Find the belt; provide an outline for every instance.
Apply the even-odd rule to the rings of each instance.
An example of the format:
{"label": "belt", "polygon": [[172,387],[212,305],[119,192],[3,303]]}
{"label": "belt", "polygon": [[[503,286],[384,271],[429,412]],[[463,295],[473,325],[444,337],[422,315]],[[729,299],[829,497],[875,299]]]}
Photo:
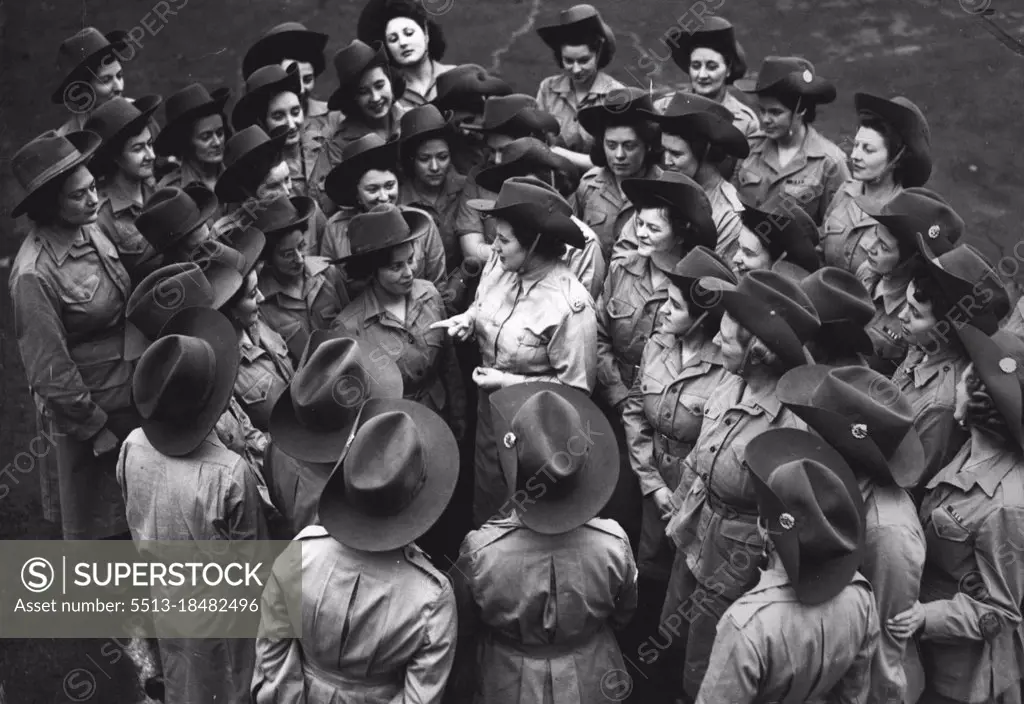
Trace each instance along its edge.
{"label": "belt", "polygon": [[526,644],[515,640],[503,633],[493,630],[489,631],[490,636],[496,644],[510,650],[523,657],[538,659],[552,659],[566,656],[572,654],[582,647],[590,643],[600,631],[599,629],[592,632],[575,635],[557,643],[542,643]]}
{"label": "belt", "polygon": [[759,514],[756,508],[744,508],[725,502],[708,488],[707,491],[707,502],[709,507],[716,513],[726,518],[748,523],[756,523]]}
{"label": "belt", "polygon": [[[302,667],[304,674],[314,679],[326,682],[338,689],[345,692],[384,689],[397,691],[401,685],[401,680],[394,677],[379,676],[375,677],[349,677],[338,672],[326,669],[313,662],[308,657],[302,657]],[[293,641],[292,647],[299,647],[297,641]]]}

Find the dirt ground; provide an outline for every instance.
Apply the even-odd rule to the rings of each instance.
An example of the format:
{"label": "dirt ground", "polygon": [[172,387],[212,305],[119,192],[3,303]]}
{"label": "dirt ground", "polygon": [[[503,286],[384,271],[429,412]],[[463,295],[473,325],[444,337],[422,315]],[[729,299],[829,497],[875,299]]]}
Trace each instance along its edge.
{"label": "dirt ground", "polygon": [[[840,92],[837,102],[819,111],[819,128],[838,143],[852,138],[856,123],[851,100],[855,91],[910,97],[929,118],[935,167],[930,186],[943,195],[968,223],[968,239],[1001,263],[1002,273],[1024,281],[1024,251],[1015,253],[1022,212],[1015,160],[1020,129],[1024,59],[1009,49],[1024,39],[1024,12],[1013,10],[1008,0],[764,0],[632,0],[593,0],[618,34],[618,53],[610,71],[621,80],[659,90],[683,81],[682,73],[668,60],[665,39],[695,26],[709,10],[736,23],[753,71],[765,54],[800,54],[813,61],[819,73],[835,81]],[[63,38],[90,24],[103,30],[136,28],[140,45],[125,66],[127,95],[168,94],[192,81],[239,90],[239,64],[246,48],[264,29],[282,21],[297,20],[331,35],[330,54],[351,40],[361,0],[204,0],[96,0],[5,3],[0,0],[0,29],[3,33],[0,67],[0,215],[5,216],[20,194],[10,177],[9,160],[18,147],[42,130],[60,125],[67,117],[63,107],[49,103],[57,46]],[[130,657],[114,641],[0,641],[0,704],[5,686],[8,703],[84,701],[127,703],[144,701]],[[448,40],[447,62],[475,62],[501,73],[518,91],[534,93],[539,80],[555,71],[551,56],[532,29],[548,21],[566,4],[544,0],[422,0],[443,26]],[[0,466],[24,451],[35,432],[15,342],[11,336],[5,270],[0,270]],[[60,534],[40,518],[37,478],[30,470],[0,503],[0,539],[54,539]],[[17,229],[8,217],[0,217],[0,263],[18,249]],[[976,12],[993,9],[992,20],[1005,35],[1001,43]],[[325,98],[333,87],[332,69],[319,79],[317,93]]]}

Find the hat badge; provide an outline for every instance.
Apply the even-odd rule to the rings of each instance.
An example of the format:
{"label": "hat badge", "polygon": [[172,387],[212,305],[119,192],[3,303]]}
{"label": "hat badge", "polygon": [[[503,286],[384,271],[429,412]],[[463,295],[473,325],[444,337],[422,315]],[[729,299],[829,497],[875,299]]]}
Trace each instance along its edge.
{"label": "hat badge", "polygon": [[932,225],[928,230],[927,234],[930,239],[935,239],[939,236],[940,232],[940,227],[937,225]]}
{"label": "hat badge", "polygon": [[805,83],[811,83],[813,79],[813,76],[810,70],[805,69],[802,74],[802,78]]}
{"label": "hat badge", "polygon": [[517,441],[517,438],[515,434],[511,432],[509,432],[504,435],[503,439],[503,443],[506,448],[509,449],[513,448]]}
{"label": "hat badge", "polygon": [[868,433],[868,429],[866,424],[860,423],[856,423],[851,426],[851,433],[855,439],[863,439],[867,437]]}
{"label": "hat badge", "polygon": [[1004,357],[999,362],[999,367],[1004,373],[1011,374],[1016,373],[1018,366],[1017,361],[1010,357]]}
{"label": "hat badge", "polygon": [[786,511],[779,516],[779,523],[783,530],[790,530],[794,527],[796,522],[794,516]]}

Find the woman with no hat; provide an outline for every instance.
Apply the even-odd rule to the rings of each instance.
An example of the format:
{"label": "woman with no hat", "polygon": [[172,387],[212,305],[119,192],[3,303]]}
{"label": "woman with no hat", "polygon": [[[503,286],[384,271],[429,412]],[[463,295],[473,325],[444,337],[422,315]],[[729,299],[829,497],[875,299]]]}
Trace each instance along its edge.
{"label": "woman with no hat", "polygon": [[597,371],[596,348],[596,320],[589,294],[561,261],[566,245],[580,247],[584,239],[570,217],[557,212],[557,195],[529,178],[512,178],[504,184],[496,201],[472,201],[471,206],[496,219],[498,234],[494,247],[496,254],[484,268],[473,305],[464,313],[433,324],[461,341],[476,335],[483,364],[473,372],[473,380],[481,392],[478,396],[473,521],[478,527],[495,514],[511,492],[498,466],[499,438],[495,435],[489,400],[493,391],[527,381],[549,381],[575,387],[587,393],[593,392]]}
{"label": "woman with no hat", "polygon": [[754,271],[741,278],[736,285],[709,276],[699,280],[701,286],[724,312],[716,342],[720,348],[724,367],[731,372],[704,406],[702,424],[696,443],[683,461],[680,481],[671,500],[674,512],[665,531],[677,548],[659,629],[673,651],[683,649],[681,687],[686,696],[694,699],[709,668],[708,661],[716,627],[724,610],[757,582],[757,559],[765,543],[757,528],[757,496],[750,476],[743,464],[743,452],[753,439],[772,428],[803,428],[803,422],[780,404],[775,392],[779,380],[787,370],[809,362],[805,344],[817,332],[819,321],[811,303],[796,282],[774,271]]}
{"label": "woman with no hat", "polygon": [[592,167],[590,152],[595,138],[579,123],[578,114],[582,109],[605,102],[609,94],[625,86],[603,71],[611,62],[616,50],[615,36],[611,28],[602,18],[599,11],[589,4],[580,4],[560,12],[557,24],[538,27],[537,33],[554,54],[555,61],[562,72],[546,78],[541,82],[537,96],[538,106],[555,117],[559,125],[558,152],[583,171]]}
{"label": "woman with no hat", "polygon": [[383,142],[399,136],[400,120],[406,109],[397,102],[405,89],[404,79],[389,68],[387,51],[379,42],[369,45],[357,39],[335,54],[333,60],[338,80],[338,87],[330,97],[328,105],[331,110],[339,110],[345,117],[318,156],[310,181],[313,196],[328,215],[333,214],[338,204],[332,203],[325,182],[329,174],[343,159],[343,152],[347,145],[370,134],[376,134]]}
{"label": "woman with no hat", "polygon": [[327,103],[313,97],[316,80],[325,70],[326,64],[324,52],[329,37],[325,34],[311,31],[305,25],[295,22],[285,22],[271,28],[249,48],[242,60],[242,78],[247,79],[260,68],[276,65],[287,72],[293,64],[297,67],[301,81],[300,101],[304,116],[301,133],[304,153],[315,163],[316,157],[333,135],[343,118],[340,112],[329,109]]}
{"label": "woman with no hat", "polygon": [[[596,405],[580,390],[550,383],[525,383],[504,388],[490,396],[491,412],[498,436],[503,438],[499,456],[501,469],[514,492],[500,513],[464,539],[458,561],[451,570],[459,608],[459,651],[452,685],[454,701],[495,704],[530,704],[537,702],[595,704],[607,701],[608,672],[625,672],[625,664],[613,631],[627,625],[637,605],[636,567],[625,531],[613,521],[595,517],[615,489],[618,459],[611,426]],[[572,585],[572,589],[551,589],[555,585]]]}
{"label": "woman with no hat", "polygon": [[215,189],[218,180],[224,171],[225,143],[233,134],[224,108],[231,96],[230,89],[218,88],[210,92],[201,83],[192,83],[169,97],[164,106],[165,126],[153,143],[157,154],[177,162],[173,169],[160,179],[158,186],[183,188],[196,182],[211,190]]}
{"label": "woman with no hat", "polygon": [[865,366],[873,351],[871,339],[865,329],[874,317],[875,310],[869,294],[860,281],[851,273],[843,269],[826,266],[808,275],[800,281],[800,287],[812,302],[821,322],[818,333],[808,342],[807,347],[815,361],[819,364],[835,366]]}
{"label": "woman with no hat", "polygon": [[[862,366],[828,366],[817,364],[795,368],[786,374],[778,385],[778,398],[845,459],[854,474],[865,505],[864,549],[859,571],[871,584],[881,623],[911,607],[918,600],[926,550],[925,538],[916,507],[905,487],[914,487],[926,469],[924,447],[913,425],[914,415],[911,403],[886,377]],[[916,643],[882,628],[877,652],[872,662],[869,702],[916,702],[924,688],[924,676]],[[821,271],[844,271],[828,268]]]}
{"label": "woman with no hat", "polygon": [[798,280],[817,269],[819,265],[815,244],[817,236],[817,226],[796,201],[785,197],[758,208],[745,203],[740,218],[743,228],[739,235],[731,262],[734,271],[741,276],[756,270],[773,269],[792,274]]}
{"label": "woman with no hat", "polygon": [[849,162],[852,178],[839,189],[826,210],[821,229],[820,249],[824,263],[856,273],[868,255],[860,242],[872,239],[878,225],[860,205],[867,204],[869,211],[876,212],[905,188],[925,186],[931,174],[930,131],[925,117],[915,104],[903,97],[886,99],[865,93],[855,93],[854,100],[859,124]]}
{"label": "woman with no hat", "polygon": [[963,234],[964,222],[937,193],[921,188],[911,188],[903,191],[881,207],[874,207],[866,200],[859,203],[878,225],[858,243],[866,251],[866,259],[856,273],[870,294],[876,308],[875,318],[866,326],[875,348],[871,366],[889,376],[904,361],[911,343],[908,339],[904,318],[908,300],[908,289],[922,262],[917,233],[926,233],[929,244],[938,254],[948,251]]}
{"label": "woman with no hat", "polygon": [[[190,540],[199,554],[210,541],[268,540],[268,534],[259,496],[258,471],[220,441],[214,428],[232,399],[239,354],[231,324],[222,314],[205,307],[188,307],[174,314],[139,360],[132,383],[133,399],[143,423],[126,438],[117,461],[116,478],[123,494],[127,519],[135,543],[147,542],[159,554],[152,542]],[[240,638],[163,638],[159,640],[166,701],[211,702],[245,702],[253,673],[254,658],[252,640]],[[153,598],[179,596],[173,588],[152,586]]]}
{"label": "woman with no hat", "polygon": [[[345,147],[342,160],[329,174],[325,187],[333,202],[341,207],[328,221],[321,244],[320,255],[332,261],[338,261],[351,253],[351,245],[348,234],[349,223],[356,214],[368,212],[377,205],[391,205],[411,214],[426,226],[426,234],[415,241],[414,248],[416,254],[413,271],[415,278],[428,280],[440,290],[444,288],[447,273],[444,247],[438,226],[428,212],[411,206],[399,206],[400,182],[399,153],[400,145],[397,139],[385,142],[377,135],[369,134]],[[350,297],[361,293],[360,285],[345,273],[345,279]]]}
{"label": "woman with no hat", "polygon": [[751,145],[751,153],[740,166],[734,178],[738,191],[745,201],[758,206],[782,195],[794,200],[811,216],[816,225],[820,225],[827,209],[839,189],[850,177],[845,155],[839,147],[819,133],[813,126],[819,106],[833,102],[837,96],[834,85],[818,74],[812,63],[801,57],[783,57],[771,56],[764,59],[757,79],[740,79],[736,84],[742,91],[757,95],[761,128],[766,138]]}
{"label": "woman with no hat", "polygon": [[282,702],[413,701],[429,704],[441,703],[455,653],[457,606],[449,579],[432,566],[415,542],[437,521],[451,499],[458,477],[458,444],[443,420],[423,405],[403,399],[371,398],[348,414],[331,472],[318,502],[319,524],[306,527],[296,537],[302,550],[276,560],[262,597],[263,622],[256,643],[256,668],[252,683],[252,701],[258,704],[278,704]]}
{"label": "woman with no hat", "polygon": [[855,476],[841,455],[810,433],[793,429],[780,429],[767,432],[750,442],[744,455],[756,496],[758,533],[767,557],[767,569],[763,570],[756,585],[726,610],[715,638],[708,674],[695,700],[700,704],[723,702],[746,704],[761,701],[865,701],[869,693],[871,665],[881,630],[870,584],[857,570],[862,557],[865,528],[865,508]]}
{"label": "woman with no hat", "polygon": [[148,123],[161,102],[160,96],[143,96],[133,104],[124,98],[114,98],[95,110],[86,123],[86,129],[100,135],[102,142],[90,163],[90,170],[99,181],[98,190],[101,201],[98,221],[117,248],[129,276],[137,282],[155,267],[156,252],[136,228],[135,222],[154,191],[154,170],[155,158],[152,135]]}
{"label": "woman with no hat", "polygon": [[916,638],[922,652],[927,686],[921,703],[976,702],[1021,702],[1021,663],[1024,658],[1019,632],[1024,600],[1024,540],[1020,533],[1024,518],[1024,460],[1021,407],[1024,360],[1024,342],[1002,330],[990,336],[969,323],[954,330],[972,364],[957,383],[955,416],[971,437],[946,466],[929,481],[919,510],[928,546],[919,602],[887,621],[886,628],[897,638]]}
{"label": "woman with no hat", "polygon": [[456,67],[454,65],[441,63],[447,46],[442,29],[438,23],[428,15],[428,5],[412,0],[369,0],[360,14],[357,27],[357,37],[368,44],[379,42],[386,47],[391,65],[404,80],[405,90],[394,95],[395,101],[404,108],[409,109],[427,104],[437,96],[437,78]]}
{"label": "woman with no hat", "polygon": [[127,532],[123,501],[111,471],[119,443],[139,422],[131,401],[132,364],[124,358],[125,307],[132,285],[116,248],[97,224],[100,203],[94,178],[86,165],[102,140],[92,132],[72,132],[63,137],[48,131],[22,147],[12,159],[12,172],[26,194],[10,213],[14,218],[26,213],[31,224],[14,260],[8,282],[14,314],[14,329],[29,387],[35,401],[42,436],[51,442],[54,449],[39,458],[44,518],[62,524],[64,539],[103,539]]}
{"label": "woman with no hat", "polygon": [[325,258],[306,254],[305,228],[316,207],[311,198],[279,196],[263,204],[252,226],[266,235],[266,244],[259,256],[264,265],[258,275],[258,288],[264,299],[259,305],[259,310],[268,325],[284,339],[292,360],[298,361],[311,333],[316,330],[327,330],[349,300],[341,272]]}
{"label": "woman with no hat", "polygon": [[[734,96],[729,90],[729,86],[745,76],[747,71],[746,54],[736,38],[733,25],[725,18],[714,16],[700,17],[700,24],[696,31],[689,31],[673,39],[672,60],[689,76],[691,93],[721,105],[730,113],[732,124],[742,133],[747,142],[761,136],[758,117],[754,110]],[[673,100],[679,97],[684,92],[678,92],[673,96],[667,96],[654,103],[658,111],[665,112]]]}
{"label": "woman with no hat", "polygon": [[[731,117],[727,109],[712,100],[688,93],[677,93],[660,114],[651,113],[651,118],[661,129],[662,169],[681,173],[697,182],[707,194],[718,235],[715,251],[728,261],[735,253],[740,235],[744,229],[740,216],[743,205],[734,186],[723,177],[723,164],[732,157],[743,159],[750,151],[743,133],[731,124]],[[613,258],[636,247],[636,235],[634,227],[628,226],[623,229],[613,251]],[[729,175],[733,171],[731,166],[725,173]]]}
{"label": "woman with no hat", "polygon": [[660,174],[660,140],[657,126],[649,119],[653,109],[648,93],[634,88],[623,88],[610,93],[602,103],[582,109],[579,116],[580,125],[594,136],[595,143],[591,151],[591,159],[595,166],[584,174],[574,197],[574,213],[594,230],[600,240],[605,260],[610,263],[613,247],[623,228],[635,213],[620,185],[625,178],[656,179]]}

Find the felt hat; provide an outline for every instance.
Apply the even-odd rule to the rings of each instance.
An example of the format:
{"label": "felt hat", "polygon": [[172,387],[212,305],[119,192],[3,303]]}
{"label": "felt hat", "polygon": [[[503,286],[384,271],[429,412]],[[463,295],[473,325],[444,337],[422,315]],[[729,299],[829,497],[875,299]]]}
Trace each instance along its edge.
{"label": "felt hat", "polygon": [[357,214],[349,221],[347,235],[350,246],[350,254],[337,260],[339,262],[361,257],[374,252],[390,249],[422,237],[429,231],[431,225],[430,216],[419,209],[401,208],[391,205],[381,204],[367,212]]}
{"label": "felt hat", "polygon": [[709,48],[722,55],[728,63],[730,70],[726,78],[726,84],[730,84],[743,77],[747,72],[746,54],[736,38],[733,25],[725,18],[714,16],[705,16],[700,18],[701,24],[695,31],[683,31],[672,43],[672,59],[685,72],[689,73],[692,51],[697,48]]}
{"label": "felt hat", "polygon": [[530,382],[506,387],[489,395],[499,461],[509,487],[527,494],[526,500],[515,502],[522,523],[537,533],[551,534],[568,532],[596,516],[610,499],[618,479],[618,448],[610,422],[592,400],[579,390],[563,385],[544,382]]}
{"label": "felt hat", "polygon": [[586,44],[594,38],[603,39],[597,62],[598,69],[602,69],[609,65],[616,51],[616,41],[612,29],[602,18],[600,12],[591,4],[578,4],[560,12],[556,23],[539,27],[536,31],[544,43],[558,53],[564,45],[579,45]]}
{"label": "felt hat", "polygon": [[218,208],[218,200],[215,194],[201,184],[193,183],[182,189],[175,187],[167,187],[159,189],[150,196],[135,222],[136,228],[158,253],[163,253],[171,249],[182,239],[200,227],[212,217]]}
{"label": "felt hat", "polygon": [[240,271],[244,279],[255,268],[266,245],[267,239],[265,234],[257,228],[252,226],[236,226],[221,235],[222,242],[229,247],[242,255],[242,261]]}
{"label": "felt hat", "polygon": [[139,133],[147,126],[153,114],[163,101],[160,95],[147,95],[132,101],[122,97],[114,98],[99,107],[91,113],[84,126],[86,130],[98,134],[102,141],[100,146],[95,153],[94,159],[110,159],[118,156],[111,152],[112,145],[124,137],[130,137]]}
{"label": "felt hat", "polygon": [[51,103],[60,104],[65,101],[65,93],[87,67],[116,56],[116,52],[123,50],[127,33],[121,30],[115,30],[105,34],[93,27],[85,27],[62,42],[58,50],[57,61],[57,68],[60,78],[58,86],[51,95]]}
{"label": "felt hat", "polygon": [[273,98],[282,93],[290,92],[299,97],[302,93],[301,77],[297,65],[292,65],[286,70],[275,64],[257,69],[245,80],[245,91],[232,111],[232,124],[235,130],[242,130],[251,126],[264,124],[269,103]]}
{"label": "felt hat", "polygon": [[223,163],[225,169],[216,182],[215,191],[218,197],[226,203],[240,203],[253,194],[247,193],[243,184],[252,181],[251,174],[259,174],[266,175],[272,168],[284,161],[283,148],[287,138],[287,130],[283,128],[276,129],[271,137],[259,125],[252,125],[239,131],[227,140],[224,150]]}
{"label": "felt hat", "polygon": [[873,345],[864,327],[874,318],[875,308],[870,295],[858,278],[850,272],[836,267],[823,267],[805,277],[800,283],[800,287],[812,302],[821,322],[818,338],[831,340],[835,343],[841,343],[851,349],[868,355],[872,353]]}
{"label": "felt hat", "polygon": [[833,102],[837,95],[835,86],[829,81],[817,74],[812,63],[803,57],[789,56],[768,56],[763,60],[757,78],[743,78],[734,82],[737,88],[747,93],[791,95],[805,101],[810,101],[820,105]]}
{"label": "felt hat", "polygon": [[664,133],[678,136],[688,141],[699,140],[719,149],[730,156],[741,159],[749,155],[749,144],[744,134],[734,126],[732,113],[721,104],[697,94],[677,91],[662,114],[655,112],[645,113],[649,119],[659,125]]}
{"label": "felt hat", "polygon": [[367,70],[377,67],[383,68],[392,84],[393,99],[397,101],[405,91],[405,81],[401,76],[389,70],[389,59],[383,43],[378,41],[368,44],[356,38],[346,47],[335,53],[333,61],[338,79],[338,88],[329,96],[328,105],[329,110],[338,110],[344,102],[346,95],[354,95],[357,83]]}
{"label": "felt hat", "polygon": [[904,176],[902,185],[906,187],[923,186],[931,176],[932,162],[930,144],[930,128],[923,113],[916,104],[901,96],[888,99],[865,93],[855,93],[854,102],[857,112],[867,112],[875,115],[892,128],[900,137],[904,144],[903,164]]}
{"label": "felt hat", "polygon": [[567,174],[576,174],[577,170],[571,161],[553,152],[547,144],[533,137],[522,137],[507,144],[503,150],[501,162],[480,170],[476,176],[476,182],[481,188],[495,193],[499,192],[503,183],[513,177],[537,176],[541,173],[551,171]]}
{"label": "felt hat", "polygon": [[328,41],[328,35],[310,30],[303,24],[296,22],[286,22],[272,27],[247,50],[242,62],[242,79],[247,79],[258,69],[266,66],[277,65],[288,59],[312,64],[314,75],[319,76],[325,69],[324,51]]}
{"label": "felt hat", "polygon": [[509,95],[513,93],[512,87],[501,78],[490,74],[481,66],[474,64],[461,64],[437,76],[435,87],[435,97],[432,103],[440,110],[450,110],[459,113],[482,114],[485,99],[489,97]]}
{"label": "felt hat", "polygon": [[688,245],[700,245],[713,250],[717,242],[718,231],[713,218],[711,204],[704,189],[691,178],[675,171],[664,171],[656,178],[629,178],[622,180],[621,190],[637,209],[652,207],[666,207],[677,211],[683,215],[690,225],[687,233],[676,233],[677,238],[685,239]]}
{"label": "felt hat", "polygon": [[485,133],[495,133],[517,138],[529,136],[541,137],[549,133],[556,133],[560,130],[557,119],[549,113],[539,108],[534,97],[524,94],[512,94],[505,96],[490,97],[485,101],[482,120],[478,126],[474,123],[462,124],[465,129],[481,131]]}
{"label": "felt hat", "polygon": [[165,124],[154,140],[154,149],[161,155],[171,155],[181,148],[183,140],[188,137],[194,123],[201,118],[217,114],[222,115],[225,130],[230,126],[225,113],[225,107],[231,96],[230,89],[222,87],[210,92],[200,83],[192,83],[173,94],[164,103]]}
{"label": "felt hat", "polygon": [[282,194],[270,200],[262,203],[253,226],[265,234],[268,240],[276,235],[290,233],[297,229],[305,229],[306,224],[315,211],[315,202],[307,196],[297,196],[289,197]]}
{"label": "felt hat", "polygon": [[336,204],[350,207],[355,205],[352,199],[359,179],[368,171],[372,169],[392,172],[398,174],[400,141],[396,137],[386,141],[375,133],[370,133],[345,145],[342,151],[340,162],[327,174],[324,190]]}
{"label": "felt hat", "polygon": [[969,323],[989,335],[996,333],[1002,320],[1009,315],[1011,308],[1008,292],[1002,283],[1000,276],[983,254],[970,244],[959,244],[940,256],[936,256],[924,236],[918,233],[918,247],[924,257],[926,265],[925,270],[938,285],[942,292],[942,301],[933,302],[933,312],[937,319],[946,319],[955,324]]}
{"label": "felt hat", "polygon": [[[854,200],[865,213],[880,223],[890,235],[896,239],[900,250],[900,262],[905,261],[915,254],[920,252],[918,234],[923,235],[932,253],[938,257],[954,247],[963,235],[965,227],[964,221],[941,196],[932,190],[921,187],[904,189],[881,207],[861,197]],[[878,235],[869,232],[859,245],[868,250],[874,245]]]}
{"label": "felt hat", "polygon": [[974,372],[981,380],[996,409],[1005,421],[1012,436],[1020,446],[1024,449],[1024,412],[1024,392],[1024,340],[1008,331],[1000,330],[990,336],[971,324],[953,327],[966,351],[968,357],[973,364]]}
{"label": "felt hat", "polygon": [[603,134],[606,127],[610,125],[644,121],[651,121],[650,115],[655,112],[650,94],[646,91],[635,87],[623,87],[607,94],[601,103],[581,109],[578,114],[579,125],[589,133],[596,136]]}
{"label": "felt hat", "polygon": [[656,252],[651,255],[652,264],[666,274],[672,283],[683,292],[700,308],[711,309],[720,301],[717,292],[705,290],[700,284],[700,279],[707,277],[718,279],[733,285],[738,284],[738,278],[724,259],[712,249],[698,245],[689,251],[681,259],[668,252]]}
{"label": "felt hat", "polygon": [[467,205],[485,216],[497,217],[545,236],[554,238],[576,248],[582,249],[586,243],[582,230],[572,219],[571,207],[553,188],[534,177],[513,177],[503,184],[496,200],[484,199],[469,199]]}
{"label": "felt hat", "polygon": [[25,194],[12,210],[11,217],[15,218],[26,212],[34,198],[44,186],[88,161],[101,145],[101,137],[93,132],[77,131],[61,136],[54,131],[47,131],[35,138],[18,150],[12,160],[12,172]]}
{"label": "felt hat", "polygon": [[813,220],[796,201],[787,197],[783,197],[772,201],[758,208],[745,202],[740,217],[744,225],[764,243],[773,261],[783,258],[809,274],[819,268],[819,259],[815,246],[818,240],[818,229]]}

